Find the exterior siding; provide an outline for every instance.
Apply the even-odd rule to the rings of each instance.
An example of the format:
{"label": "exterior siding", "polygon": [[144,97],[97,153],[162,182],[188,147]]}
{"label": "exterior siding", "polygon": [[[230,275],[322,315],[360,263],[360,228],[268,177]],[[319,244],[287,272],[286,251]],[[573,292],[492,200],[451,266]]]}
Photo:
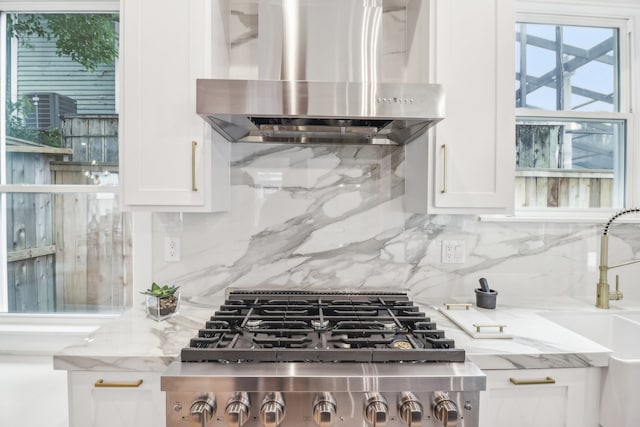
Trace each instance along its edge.
{"label": "exterior siding", "polygon": [[52,92],[67,96],[77,100],[77,114],[110,114],[115,113],[115,65],[101,65],[92,73],[88,72],[79,64],[75,62],[68,56],[58,57],[55,50],[55,41],[33,37],[29,41],[32,47],[19,46],[17,54],[18,80],[18,97],[27,94],[41,92]]}

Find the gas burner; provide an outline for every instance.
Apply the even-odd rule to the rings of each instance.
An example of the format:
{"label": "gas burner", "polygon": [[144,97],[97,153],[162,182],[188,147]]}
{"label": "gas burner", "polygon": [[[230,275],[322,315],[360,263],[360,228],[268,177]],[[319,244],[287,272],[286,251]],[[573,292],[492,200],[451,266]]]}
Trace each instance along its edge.
{"label": "gas burner", "polygon": [[245,327],[249,330],[254,330],[258,328],[262,325],[263,321],[261,320],[249,320],[245,323]]}
{"label": "gas burner", "polygon": [[329,320],[312,319],[310,322],[314,330],[319,331],[325,330],[327,329],[329,325]]}
{"label": "gas burner", "polygon": [[411,302],[405,293],[386,293],[382,292],[344,293],[295,291],[235,291],[228,294],[227,300],[181,354],[182,361],[271,362],[426,362],[460,362],[465,360],[465,350],[455,348],[454,341],[445,337],[444,332]]}

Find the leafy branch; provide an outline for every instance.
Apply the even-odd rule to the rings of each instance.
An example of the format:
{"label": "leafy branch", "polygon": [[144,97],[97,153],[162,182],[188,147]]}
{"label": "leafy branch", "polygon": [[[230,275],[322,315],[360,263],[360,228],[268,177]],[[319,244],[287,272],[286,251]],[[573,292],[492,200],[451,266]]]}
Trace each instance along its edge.
{"label": "leafy branch", "polygon": [[16,37],[24,47],[33,47],[29,42],[29,38],[36,37],[55,39],[56,45],[56,54],[60,56],[67,55],[80,64],[88,71],[94,71],[101,64],[112,64],[118,56],[118,36],[116,30],[116,24],[119,18],[117,14],[14,14],[9,16],[8,27],[11,37]]}

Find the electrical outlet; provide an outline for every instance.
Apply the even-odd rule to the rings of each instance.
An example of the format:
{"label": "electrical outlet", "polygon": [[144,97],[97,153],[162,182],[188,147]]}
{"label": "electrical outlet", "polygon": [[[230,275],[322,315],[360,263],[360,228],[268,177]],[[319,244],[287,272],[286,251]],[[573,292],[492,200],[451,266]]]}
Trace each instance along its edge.
{"label": "electrical outlet", "polygon": [[466,257],[465,240],[442,240],[442,264],[461,264],[465,262]]}
{"label": "electrical outlet", "polygon": [[181,257],[180,244],[180,239],[173,237],[165,237],[165,262],[176,262],[180,261]]}

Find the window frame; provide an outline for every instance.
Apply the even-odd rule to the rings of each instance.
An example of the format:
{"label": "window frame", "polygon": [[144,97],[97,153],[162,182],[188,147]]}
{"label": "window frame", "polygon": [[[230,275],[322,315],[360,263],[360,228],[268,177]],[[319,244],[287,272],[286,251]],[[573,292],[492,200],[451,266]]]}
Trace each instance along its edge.
{"label": "window frame", "polygon": [[[619,112],[606,112],[564,111],[521,108],[516,108],[516,122],[520,117],[541,118],[561,118],[577,120],[589,119],[612,120],[623,120],[625,124],[625,154],[624,189],[624,206],[632,206],[637,198],[634,193],[633,180],[635,175],[634,166],[635,151],[634,144],[637,140],[634,128],[634,115],[632,114],[633,96],[631,92],[632,84],[631,78],[632,74],[630,58],[631,57],[630,22],[626,19],[604,17],[596,18],[589,16],[571,16],[566,14],[546,13],[527,13],[517,12],[516,17],[516,23],[529,23],[553,25],[584,26],[593,27],[614,28],[618,30],[619,38],[618,76]],[[515,207],[516,215],[552,216],[572,214],[584,212],[599,212],[606,215],[621,208],[567,208]]]}
{"label": "window frame", "polygon": [[[626,121],[626,143],[625,196],[626,206],[638,206],[640,202],[640,149],[640,127],[635,123],[638,119],[635,107],[636,100],[640,98],[640,76],[634,76],[634,58],[640,57],[640,33],[635,30],[640,27],[640,5],[630,0],[566,0],[559,2],[552,0],[515,0],[516,10],[516,20],[513,26],[518,22],[537,22],[551,24],[577,25],[615,27],[619,28],[620,40],[619,88],[620,92],[620,113],[567,112],[561,117],[580,119],[586,118],[621,119]],[[514,207],[512,216],[494,215],[483,215],[479,218],[484,221],[545,221],[601,223],[621,209],[615,208],[518,208]],[[517,109],[515,117],[533,117],[537,116],[550,117],[556,112],[544,110]]]}
{"label": "window frame", "polygon": [[[6,13],[120,13],[120,1],[106,0],[72,0],[62,1],[56,0],[14,1],[0,0],[0,57],[4,58],[6,54],[4,41],[6,32]],[[6,124],[4,119],[0,121],[0,242],[6,242],[7,236],[7,225],[4,217],[6,210],[6,195],[12,193],[48,193],[53,194],[76,193],[91,193],[120,194],[120,186],[80,185],[62,185],[6,184]],[[8,302],[5,297],[7,293],[7,254],[6,245],[2,244],[4,249],[0,249],[0,324],[22,318],[28,321],[35,319],[41,320],[43,325],[49,324],[52,319],[68,317],[66,313],[7,313],[8,307]],[[1,66],[0,71],[0,117],[5,117],[6,111],[6,66]],[[96,313],[84,313],[70,317],[79,323],[86,323],[87,320],[104,318],[106,314]],[[116,61],[116,112],[119,108],[118,79],[119,67]]]}

